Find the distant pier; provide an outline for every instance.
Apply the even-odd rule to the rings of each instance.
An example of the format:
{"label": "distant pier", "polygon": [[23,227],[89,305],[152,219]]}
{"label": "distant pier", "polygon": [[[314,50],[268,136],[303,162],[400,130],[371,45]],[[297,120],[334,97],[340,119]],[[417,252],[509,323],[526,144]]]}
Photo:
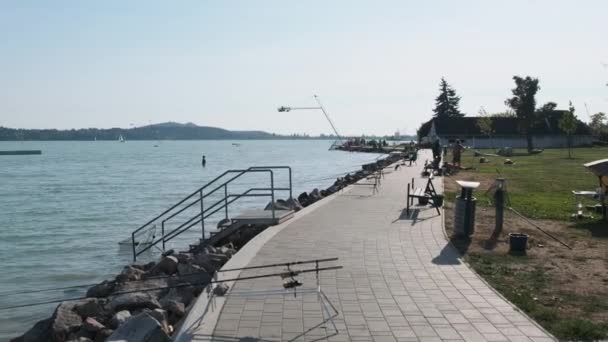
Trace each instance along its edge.
{"label": "distant pier", "polygon": [[4,151],[0,150],[0,155],[41,155],[43,151],[39,150],[8,150]]}

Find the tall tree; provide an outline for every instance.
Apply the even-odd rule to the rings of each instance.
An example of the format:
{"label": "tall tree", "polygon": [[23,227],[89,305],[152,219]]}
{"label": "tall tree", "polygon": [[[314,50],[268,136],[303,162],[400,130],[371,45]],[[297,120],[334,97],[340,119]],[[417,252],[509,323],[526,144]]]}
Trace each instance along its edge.
{"label": "tall tree", "polygon": [[527,148],[530,153],[533,149],[533,145],[531,129],[536,120],[536,114],[535,109],[536,103],[535,96],[540,88],[538,79],[527,76],[523,78],[519,76],[514,76],[513,79],[515,81],[516,87],[512,89],[513,97],[506,100],[505,104],[514,110],[516,115],[520,120],[519,129],[521,133],[526,135],[527,144]]}
{"label": "tall tree", "polygon": [[559,128],[566,133],[567,137],[568,155],[570,159],[572,157],[571,153],[572,141],[572,134],[576,131],[578,124],[577,119],[575,115],[575,108],[570,100],[569,105],[569,110],[563,114],[558,123]]}
{"label": "tall tree", "polygon": [[595,135],[599,135],[607,130],[607,126],[605,122],[606,120],[606,114],[602,112],[598,112],[598,113],[591,115],[591,121],[590,125],[589,125],[592,131]]}
{"label": "tall tree", "polygon": [[554,111],[557,106],[558,105],[554,102],[548,102],[536,110],[538,118],[541,119],[542,119],[547,115]]}
{"label": "tall tree", "polygon": [[439,118],[448,117],[462,117],[465,115],[459,111],[459,105],[460,97],[456,95],[455,91],[442,77],[440,84],[440,93],[436,99],[436,106],[434,110],[434,116]]}

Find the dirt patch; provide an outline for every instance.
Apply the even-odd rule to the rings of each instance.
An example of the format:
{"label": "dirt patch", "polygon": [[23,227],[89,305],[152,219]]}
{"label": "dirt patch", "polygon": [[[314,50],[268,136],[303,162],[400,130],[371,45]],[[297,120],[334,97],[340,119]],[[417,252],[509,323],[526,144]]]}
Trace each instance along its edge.
{"label": "dirt patch", "polygon": [[[470,241],[454,240],[454,243],[474,269],[499,291],[558,337],[564,339],[608,338],[608,240],[606,236],[594,234],[591,230],[581,228],[571,222],[548,220],[530,220],[573,249],[568,249],[505,208],[503,231],[496,239],[492,239],[495,226],[495,209],[484,203],[478,203],[476,215],[475,232]],[[529,235],[528,248],[526,256],[513,256],[509,254],[508,233],[525,233]],[[460,172],[458,179],[481,181],[480,191],[484,191],[494,182],[493,178],[477,174],[469,176],[464,172]],[[449,237],[453,234],[453,203],[445,202],[446,229]],[[445,192],[458,193],[459,189],[455,182],[445,179]],[[608,231],[608,223],[603,228]]]}

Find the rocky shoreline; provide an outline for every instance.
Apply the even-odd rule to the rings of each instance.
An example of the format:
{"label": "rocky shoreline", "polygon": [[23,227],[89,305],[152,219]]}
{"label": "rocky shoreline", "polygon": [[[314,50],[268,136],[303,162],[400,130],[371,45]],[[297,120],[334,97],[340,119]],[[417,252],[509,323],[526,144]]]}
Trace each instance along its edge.
{"label": "rocky shoreline", "polygon": [[[127,266],[112,280],[106,280],[88,289],[86,299],[62,302],[56,308],[52,316],[38,322],[24,334],[11,340],[13,342],[50,341],[54,342],[75,341],[83,342],[90,341],[170,341],[173,333],[178,330],[186,314],[197,298],[211,282],[214,274],[239,250],[251,239],[268,227],[266,226],[248,225],[219,242],[214,246],[193,245],[188,251],[177,252],[170,250],[164,253],[158,261],[145,264],[135,264]],[[402,155],[392,154],[385,158],[362,166],[361,170],[337,179],[332,186],[322,190],[317,189],[301,193],[296,199],[278,200],[267,205],[265,209],[282,209],[298,211],[348,186],[401,159]],[[228,289],[220,284],[212,288],[217,295],[221,295]]]}

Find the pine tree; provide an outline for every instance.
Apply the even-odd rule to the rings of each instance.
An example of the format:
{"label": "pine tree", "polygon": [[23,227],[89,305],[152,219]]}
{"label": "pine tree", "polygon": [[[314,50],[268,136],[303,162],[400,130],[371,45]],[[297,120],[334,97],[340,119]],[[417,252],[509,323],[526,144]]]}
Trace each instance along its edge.
{"label": "pine tree", "polygon": [[462,117],[465,115],[459,111],[459,105],[460,97],[456,95],[455,91],[442,77],[440,84],[440,93],[436,99],[436,106],[434,110],[434,116],[439,118],[446,117]]}

